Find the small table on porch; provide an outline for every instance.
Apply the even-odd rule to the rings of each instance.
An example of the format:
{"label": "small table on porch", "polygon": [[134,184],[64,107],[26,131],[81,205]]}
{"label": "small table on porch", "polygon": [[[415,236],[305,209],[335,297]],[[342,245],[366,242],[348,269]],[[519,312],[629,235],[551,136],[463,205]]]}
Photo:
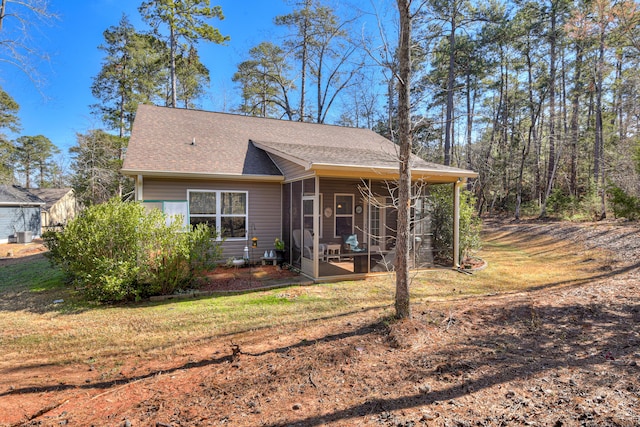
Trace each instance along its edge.
{"label": "small table on porch", "polygon": [[340,257],[341,245],[339,244],[325,244],[325,259],[328,263],[330,261],[328,260],[333,260],[340,261]]}

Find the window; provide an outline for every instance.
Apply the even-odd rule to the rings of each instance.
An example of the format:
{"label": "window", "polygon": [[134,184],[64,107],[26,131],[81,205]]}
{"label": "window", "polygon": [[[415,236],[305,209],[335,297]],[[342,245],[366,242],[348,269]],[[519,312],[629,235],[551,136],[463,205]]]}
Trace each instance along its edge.
{"label": "window", "polygon": [[188,229],[189,221],[188,206],[188,202],[183,200],[154,200],[152,201],[143,201],[142,205],[149,211],[157,209],[164,213],[166,217],[166,224],[169,225],[179,219],[181,222],[185,230]]}
{"label": "window", "polygon": [[353,234],[353,219],[354,197],[352,194],[335,194],[335,237],[340,237],[344,235]]}
{"label": "window", "polygon": [[205,190],[188,190],[189,206],[189,220],[191,225],[195,225],[201,223],[205,223],[212,227],[216,228],[220,237],[230,239],[245,239],[247,235],[247,218],[248,214],[247,205],[247,192],[236,192]]}

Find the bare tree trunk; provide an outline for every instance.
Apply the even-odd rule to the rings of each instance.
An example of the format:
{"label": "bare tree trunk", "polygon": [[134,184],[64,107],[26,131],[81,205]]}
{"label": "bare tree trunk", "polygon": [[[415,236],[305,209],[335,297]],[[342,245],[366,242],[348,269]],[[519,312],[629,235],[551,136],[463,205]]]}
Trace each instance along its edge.
{"label": "bare tree trunk", "polygon": [[444,165],[450,165],[451,161],[453,138],[453,120],[454,98],[455,70],[455,47],[456,17],[457,8],[452,5],[451,23],[450,21],[451,31],[449,38],[449,61],[447,87],[447,103],[445,129],[444,156]]}
{"label": "bare tree trunk", "polygon": [[540,101],[537,105],[534,103],[533,92],[534,83],[533,80],[533,65],[531,60],[529,40],[527,40],[527,51],[526,55],[528,90],[528,97],[530,120],[526,145],[524,145],[522,150],[516,192],[517,192],[516,197],[515,220],[520,220],[520,211],[522,200],[522,189],[525,163],[530,151],[531,144],[536,138],[536,125],[543,101],[543,96],[540,97]]}
{"label": "bare tree trunk", "polygon": [[176,65],[176,36],[174,27],[170,24],[170,53],[171,93],[171,102],[170,107],[175,108],[177,107],[177,88]]}
{"label": "bare tree trunk", "polygon": [[606,218],[605,192],[604,169],[603,171],[604,161],[604,149],[603,130],[602,107],[603,69],[604,63],[604,57],[605,35],[603,30],[600,35],[599,56],[596,68],[596,83],[595,88],[596,92],[595,121],[595,136],[594,159],[594,179],[596,186],[599,190],[601,199],[601,206],[600,219]]}
{"label": "bare tree trunk", "polygon": [[305,3],[303,29],[302,51],[301,56],[301,77],[300,100],[300,114],[299,121],[305,121],[306,83],[306,76],[308,57],[308,45],[309,41],[308,37],[309,27],[309,10],[311,6],[311,0],[306,0]]}
{"label": "bare tree trunk", "polygon": [[0,31],[2,28],[2,24],[5,17],[6,4],[7,0],[2,0],[2,2],[0,8]]}
{"label": "bare tree trunk", "polygon": [[466,84],[467,88],[466,97],[467,122],[466,131],[466,145],[465,149],[466,163],[466,167],[471,170],[472,168],[471,152],[473,119],[474,112],[475,98],[475,91],[474,94],[474,102],[472,105],[471,96],[471,79],[470,75],[471,73],[469,69],[467,69],[466,78]]}
{"label": "bare tree trunk", "polygon": [[411,63],[410,49],[411,31],[411,17],[410,12],[411,0],[397,0],[400,18],[400,24],[398,53],[399,63],[398,86],[398,141],[400,145],[399,156],[398,222],[396,252],[397,256],[396,275],[396,287],[395,306],[397,318],[410,318],[409,281],[409,241],[410,233],[409,224],[411,181],[410,156],[412,143],[412,137],[410,117],[410,85]]}
{"label": "bare tree trunk", "polygon": [[580,97],[582,90],[581,76],[582,70],[582,47],[576,43],[575,73],[574,76],[575,83],[572,104],[572,111],[570,127],[571,131],[571,149],[570,172],[569,187],[570,185],[570,193],[574,196],[578,196],[577,183],[577,166],[579,130],[579,121]]}
{"label": "bare tree trunk", "polygon": [[[395,79],[392,75],[388,82],[388,94],[387,92],[388,100],[387,118],[388,122],[388,137],[391,141],[396,142],[396,139],[394,129],[394,119],[393,121],[394,114],[394,110],[393,108],[394,104],[395,92],[394,88],[395,84]],[[392,74],[396,73],[395,72],[395,65],[392,69]]]}
{"label": "bare tree trunk", "polygon": [[543,195],[540,216],[541,218],[546,216],[546,204],[548,195],[550,194],[553,183],[555,171],[556,153],[556,110],[555,106],[556,96],[555,90],[556,86],[556,21],[556,4],[552,0],[551,8],[550,50],[550,64],[549,87],[549,153],[546,184],[546,190]]}

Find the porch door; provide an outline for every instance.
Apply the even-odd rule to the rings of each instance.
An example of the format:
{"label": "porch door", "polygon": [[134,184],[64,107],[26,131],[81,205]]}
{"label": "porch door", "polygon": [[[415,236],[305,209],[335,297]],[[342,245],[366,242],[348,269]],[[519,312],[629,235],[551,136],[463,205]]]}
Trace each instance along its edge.
{"label": "porch door", "polygon": [[370,224],[369,228],[370,232],[370,246],[379,246],[382,251],[386,250],[386,209],[385,207],[386,199],[384,198],[370,200]]}
{"label": "porch door", "polygon": [[312,277],[317,277],[317,273],[318,257],[316,257],[318,244],[318,234],[319,224],[317,212],[319,212],[319,208],[316,196],[303,196],[302,201],[302,217],[301,219],[302,241],[301,268],[303,273]]}

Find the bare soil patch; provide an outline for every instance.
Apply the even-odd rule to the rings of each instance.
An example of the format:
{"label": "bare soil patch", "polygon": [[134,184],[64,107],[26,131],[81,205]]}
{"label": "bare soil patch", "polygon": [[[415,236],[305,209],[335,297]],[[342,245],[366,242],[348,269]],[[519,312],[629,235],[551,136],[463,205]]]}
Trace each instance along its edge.
{"label": "bare soil patch", "polygon": [[0,381],[0,425],[201,426],[512,426],[640,426],[640,286],[639,261],[640,229],[637,224],[618,223],[574,224],[531,221],[518,222],[491,220],[486,222],[484,238],[497,243],[506,238],[525,246],[530,239],[541,235],[579,244],[599,261],[589,280],[523,292],[414,304],[412,319],[395,323],[381,316],[381,311],[374,310],[292,326],[277,326],[197,343],[178,352],[167,349],[162,357],[150,359],[142,355],[123,362],[110,378],[100,377],[89,364],[70,366],[35,366],[26,373],[5,372]]}
{"label": "bare soil patch", "polygon": [[41,255],[47,251],[41,239],[35,239],[30,243],[6,243],[0,244],[0,266],[13,264],[27,261]]}

